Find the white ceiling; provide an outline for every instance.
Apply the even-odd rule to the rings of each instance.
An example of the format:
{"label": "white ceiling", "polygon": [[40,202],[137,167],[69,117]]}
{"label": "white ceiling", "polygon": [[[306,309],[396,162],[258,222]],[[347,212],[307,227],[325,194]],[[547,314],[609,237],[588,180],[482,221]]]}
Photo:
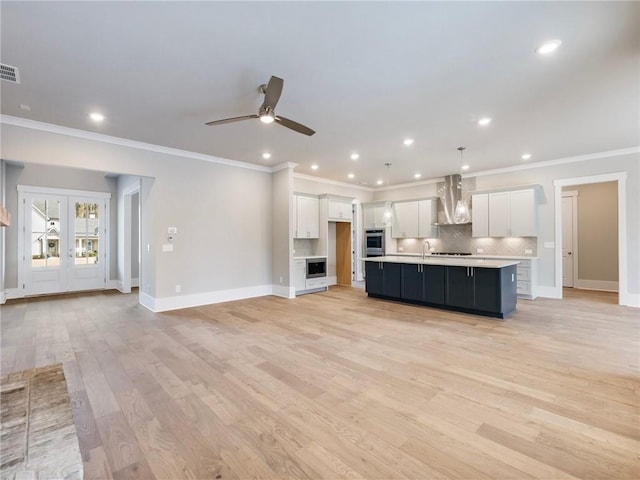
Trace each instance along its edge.
{"label": "white ceiling", "polygon": [[[20,68],[21,84],[1,83],[2,113],[261,165],[297,162],[297,172],[348,182],[373,184],[380,178],[395,183],[413,182],[416,171],[425,179],[459,171],[461,161],[456,147],[466,145],[465,162],[471,165],[471,172],[523,164],[521,153],[532,152],[531,163],[640,145],[640,2],[254,2],[1,2],[1,51],[2,63]],[[256,113],[263,98],[256,88],[273,74],[286,80],[276,112],[317,130],[311,138],[274,124],[265,126],[257,120],[207,127],[205,121]],[[540,57],[533,50],[544,41],[556,38],[563,41],[561,48],[551,57]],[[99,126],[87,119],[91,111],[103,112],[108,118]],[[486,114],[494,119],[488,127],[478,127],[476,120]],[[402,145],[405,136],[416,139],[411,148]],[[261,158],[263,150],[273,154],[268,162]],[[352,151],[361,154],[358,162],[349,159]],[[309,168],[314,162],[320,166],[316,173]],[[393,163],[386,174],[384,162]]]}

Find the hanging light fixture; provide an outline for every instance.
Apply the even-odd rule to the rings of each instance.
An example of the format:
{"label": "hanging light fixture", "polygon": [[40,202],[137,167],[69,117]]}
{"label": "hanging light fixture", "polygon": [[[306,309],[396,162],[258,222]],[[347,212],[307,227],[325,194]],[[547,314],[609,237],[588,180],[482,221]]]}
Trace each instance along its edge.
{"label": "hanging light fixture", "polygon": [[[462,191],[462,179],[460,176],[460,183],[459,187],[461,192],[460,200],[457,201],[454,213],[454,223],[459,224],[469,223],[471,219],[469,209],[466,203],[463,198]],[[462,173],[463,167],[463,153],[466,147],[462,146],[457,148],[458,151],[460,151],[460,169]]]}
{"label": "hanging light fixture", "polygon": [[[383,223],[385,227],[392,225],[393,214],[392,209],[390,203],[387,203],[384,210],[383,219]],[[385,163],[386,169],[386,185],[389,186],[389,169],[392,163]]]}

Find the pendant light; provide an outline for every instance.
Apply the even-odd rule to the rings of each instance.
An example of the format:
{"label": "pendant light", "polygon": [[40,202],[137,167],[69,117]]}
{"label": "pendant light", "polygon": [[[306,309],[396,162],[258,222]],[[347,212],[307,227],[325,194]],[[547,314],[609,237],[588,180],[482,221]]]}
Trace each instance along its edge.
{"label": "pendant light", "polygon": [[[383,219],[383,225],[386,227],[391,226],[393,218],[393,214],[391,204],[387,202],[384,210]],[[392,163],[385,163],[386,169],[386,185],[389,186],[389,169]]]}
{"label": "pendant light", "polygon": [[[454,222],[457,224],[462,224],[469,223],[471,219],[469,209],[466,203],[463,198],[462,191],[462,179],[461,177],[459,186],[461,194],[459,200],[457,201],[454,213]],[[463,158],[463,153],[466,147],[462,146],[457,148],[458,151],[460,151],[460,170],[462,174]]]}

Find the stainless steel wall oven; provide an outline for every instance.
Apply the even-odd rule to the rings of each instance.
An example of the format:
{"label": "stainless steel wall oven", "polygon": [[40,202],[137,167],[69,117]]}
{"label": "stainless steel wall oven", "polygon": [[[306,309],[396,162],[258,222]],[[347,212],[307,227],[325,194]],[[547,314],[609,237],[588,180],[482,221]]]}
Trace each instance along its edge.
{"label": "stainless steel wall oven", "polygon": [[366,243],[366,257],[381,256],[385,256],[385,231],[382,229],[372,229],[365,231]]}

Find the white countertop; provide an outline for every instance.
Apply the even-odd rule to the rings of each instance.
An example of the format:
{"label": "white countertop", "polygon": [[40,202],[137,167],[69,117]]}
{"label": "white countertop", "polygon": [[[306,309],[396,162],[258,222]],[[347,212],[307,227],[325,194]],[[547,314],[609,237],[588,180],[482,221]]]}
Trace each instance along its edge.
{"label": "white countertop", "polygon": [[[540,257],[527,255],[525,256],[492,255],[473,254],[471,255],[465,255],[462,257],[468,258],[500,259],[515,260],[525,260],[536,259]],[[396,253],[389,253],[385,256],[415,257],[422,257],[422,254],[418,253],[407,253],[400,252]],[[462,256],[456,255],[426,255],[432,257],[459,258]]]}
{"label": "white countertop", "polygon": [[415,264],[437,265],[450,266],[475,267],[482,268],[502,268],[520,263],[520,261],[504,259],[505,260],[496,259],[474,258],[470,256],[426,256],[423,260],[421,256],[393,256],[374,257],[369,257],[361,260],[373,262],[387,262],[392,263]]}
{"label": "white countertop", "polygon": [[322,258],[326,259],[328,257],[325,255],[313,255],[309,256],[294,256],[293,258],[294,260],[299,259],[307,259]]}

